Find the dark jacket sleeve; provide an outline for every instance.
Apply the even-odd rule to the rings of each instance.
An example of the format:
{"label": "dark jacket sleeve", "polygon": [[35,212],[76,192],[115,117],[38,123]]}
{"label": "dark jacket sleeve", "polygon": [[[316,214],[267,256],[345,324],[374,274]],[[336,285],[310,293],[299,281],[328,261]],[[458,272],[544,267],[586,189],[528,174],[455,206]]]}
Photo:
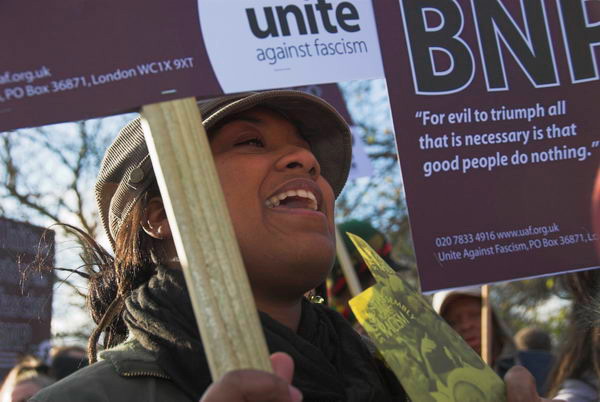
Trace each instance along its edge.
{"label": "dark jacket sleeve", "polygon": [[149,376],[124,377],[118,374],[110,362],[102,361],[77,371],[71,375],[42,390],[28,401],[33,402],[120,402],[141,401],[162,402],[166,401],[189,402],[189,400],[182,391],[178,389],[172,381]]}

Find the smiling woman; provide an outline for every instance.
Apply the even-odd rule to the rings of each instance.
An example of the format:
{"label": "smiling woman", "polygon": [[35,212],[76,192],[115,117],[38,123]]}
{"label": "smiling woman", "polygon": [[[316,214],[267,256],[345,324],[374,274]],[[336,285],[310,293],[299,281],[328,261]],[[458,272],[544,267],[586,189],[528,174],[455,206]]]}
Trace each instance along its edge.
{"label": "smiling woman", "polygon": [[[238,114],[211,134],[211,147],[220,180],[258,308],[294,328],[298,325],[299,309],[296,314],[281,313],[275,305],[292,302],[305,292],[321,284],[332,264],[335,255],[334,200],[333,188],[321,174],[321,168],[306,139],[302,137],[300,130],[281,114],[265,107],[256,107]],[[280,293],[284,300],[274,300],[274,295]]]}
{"label": "smiling woman", "polygon": [[185,401],[201,399],[205,401],[298,401],[302,392],[305,401],[405,401],[403,389],[380,360],[372,355],[361,338],[339,314],[323,305],[312,304],[303,297],[306,292],[324,282],[335,256],[334,199],[342,190],[349,171],[351,146],[348,126],[332,107],[318,98],[297,91],[271,91],[222,97],[198,103],[208,133],[216,167],[256,303],[276,374],[245,370],[229,373],[213,384],[176,253],[169,224],[155,178],[138,118],[126,126],[106,153],[96,185],[99,212],[116,257],[93,245],[98,273],[91,281],[89,300],[92,315],[98,326],[90,341],[90,361],[95,361],[97,338],[104,332],[106,350],[100,354],[101,361],[82,369],[36,397],[33,401],[110,400]]}

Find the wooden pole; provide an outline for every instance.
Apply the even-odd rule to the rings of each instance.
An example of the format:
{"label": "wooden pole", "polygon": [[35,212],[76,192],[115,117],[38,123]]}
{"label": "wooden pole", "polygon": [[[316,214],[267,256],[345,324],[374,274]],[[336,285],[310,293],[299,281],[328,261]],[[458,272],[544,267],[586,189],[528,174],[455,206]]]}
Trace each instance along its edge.
{"label": "wooden pole", "polygon": [[272,372],[268,351],[251,291],[215,167],[210,147],[194,97],[142,106],[142,126],[172,232],[212,375],[215,382],[230,370],[250,368]]}
{"label": "wooden pole", "polygon": [[489,298],[490,290],[489,285],[483,285],[481,289],[482,294],[481,296],[482,300],[481,335],[481,352],[482,358],[487,364],[491,366],[492,362],[492,320],[491,307]]}
{"label": "wooden pole", "polygon": [[356,296],[362,292],[362,288],[359,281],[355,270],[350,258],[341,234],[336,224],[336,249],[338,260],[347,283],[352,297]]}

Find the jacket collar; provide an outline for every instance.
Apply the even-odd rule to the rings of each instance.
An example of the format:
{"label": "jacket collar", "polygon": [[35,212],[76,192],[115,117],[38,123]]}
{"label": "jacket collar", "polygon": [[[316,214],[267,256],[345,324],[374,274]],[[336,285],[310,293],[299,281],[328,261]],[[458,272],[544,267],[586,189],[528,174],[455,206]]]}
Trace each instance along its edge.
{"label": "jacket collar", "polygon": [[119,375],[126,377],[148,376],[166,379],[171,379],[167,373],[158,365],[155,354],[142,347],[138,341],[131,337],[124,342],[113,348],[104,351],[99,354],[99,360],[105,360],[111,363]]}

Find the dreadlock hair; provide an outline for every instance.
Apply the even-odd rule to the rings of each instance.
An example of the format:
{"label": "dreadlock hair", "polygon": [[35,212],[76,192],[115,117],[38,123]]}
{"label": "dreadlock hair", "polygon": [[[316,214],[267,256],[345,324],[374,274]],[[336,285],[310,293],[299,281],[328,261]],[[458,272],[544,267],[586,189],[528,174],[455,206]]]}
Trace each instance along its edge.
{"label": "dreadlock hair", "polygon": [[[141,224],[148,199],[161,194],[155,181],[139,199],[125,218],[115,238],[114,257],[88,234],[76,227],[66,224],[58,224],[77,237],[82,245],[81,257],[85,271],[54,267],[54,269],[72,272],[88,279],[88,289],[86,303],[96,327],[90,336],[87,348],[88,359],[91,364],[97,360],[97,346],[100,336],[104,334],[103,348],[108,348],[123,342],[127,337],[128,331],[122,316],[125,300],[132,291],[149,280],[156,270],[156,264],[160,263],[164,252],[159,240],[154,239],[145,233]],[[45,262],[47,256],[39,253],[34,264],[37,269],[44,270],[48,266]]]}
{"label": "dreadlock hair", "polygon": [[600,318],[598,314],[600,303],[600,270],[591,270],[566,275],[562,277],[563,285],[570,294],[572,299],[572,306],[567,333],[560,352],[548,380],[548,396],[553,397],[557,394],[565,380],[571,378],[580,378],[588,373],[600,379]]}

